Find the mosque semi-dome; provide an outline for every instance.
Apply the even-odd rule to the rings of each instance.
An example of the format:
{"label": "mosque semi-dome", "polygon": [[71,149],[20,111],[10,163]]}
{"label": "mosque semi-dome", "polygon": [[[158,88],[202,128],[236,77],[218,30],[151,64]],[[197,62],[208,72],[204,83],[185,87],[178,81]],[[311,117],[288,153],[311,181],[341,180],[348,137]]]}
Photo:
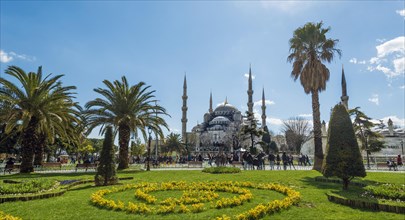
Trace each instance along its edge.
{"label": "mosque semi-dome", "polygon": [[222,124],[229,124],[230,122],[231,121],[227,118],[223,116],[218,116],[216,117],[208,123],[211,125]]}

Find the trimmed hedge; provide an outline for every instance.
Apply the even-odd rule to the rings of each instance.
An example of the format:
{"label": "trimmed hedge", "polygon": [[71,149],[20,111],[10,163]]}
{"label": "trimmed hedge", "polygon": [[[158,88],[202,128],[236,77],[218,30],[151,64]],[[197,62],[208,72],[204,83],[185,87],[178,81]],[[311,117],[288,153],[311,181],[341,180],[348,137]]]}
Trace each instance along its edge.
{"label": "trimmed hedge", "polygon": [[[339,204],[351,207],[368,209],[376,211],[382,211],[403,214],[405,213],[405,206],[399,206],[388,204],[381,204],[374,202],[346,198],[342,196],[331,193],[326,193],[329,201]],[[315,181],[320,182],[325,182],[341,184],[343,180],[337,179],[333,179],[327,178],[320,176],[315,177]],[[372,188],[383,186],[386,185],[370,186],[365,185],[367,184],[356,182],[351,182],[350,184],[362,187],[366,190],[366,192]],[[396,191],[396,187],[393,187],[394,191],[392,191],[393,195],[397,195],[401,192]],[[394,199],[393,197],[388,199]],[[380,197],[383,198],[385,197]]]}
{"label": "trimmed hedge", "polygon": [[[53,192],[49,192],[38,194],[17,195],[2,197],[0,197],[0,203],[18,201],[26,201],[39,199],[43,199],[55,197],[63,195],[63,194],[71,188],[78,185],[88,183],[92,183],[95,181],[93,180],[72,180],[72,182],[66,186],[57,190]],[[126,177],[122,178],[119,178],[119,180],[130,180],[134,178],[132,177]]]}
{"label": "trimmed hedge", "polygon": [[327,193],[328,200],[335,203],[351,207],[369,209],[377,211],[393,212],[394,213],[405,214],[405,206],[397,206],[385,204],[381,204],[373,202],[370,202],[358,200],[354,200],[335,195],[331,193]]}
{"label": "trimmed hedge", "polygon": [[239,173],[242,171],[238,168],[234,167],[227,167],[222,166],[218,167],[214,167],[204,168],[202,171],[202,172],[215,174],[232,173]]}
{"label": "trimmed hedge", "polygon": [[[324,182],[335,183],[342,184],[343,181],[341,179],[327,178],[326,178],[322,176],[317,176],[319,177],[315,177],[315,181],[320,182]],[[368,185],[363,183],[357,182],[350,182],[351,185],[353,185],[361,187],[365,187]]]}
{"label": "trimmed hedge", "polygon": [[400,185],[385,183],[386,184],[376,185],[372,185],[365,187],[366,192],[368,192],[374,196],[378,198],[394,200],[398,200],[405,201],[405,186],[404,184]]}

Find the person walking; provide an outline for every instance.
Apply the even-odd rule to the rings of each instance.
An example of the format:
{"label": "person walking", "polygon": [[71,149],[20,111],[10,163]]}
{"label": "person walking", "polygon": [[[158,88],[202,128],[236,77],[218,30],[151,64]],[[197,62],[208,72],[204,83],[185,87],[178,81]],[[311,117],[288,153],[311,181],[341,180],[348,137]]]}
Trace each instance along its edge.
{"label": "person walking", "polygon": [[293,163],[293,157],[291,153],[288,158],[288,162],[290,169],[291,170],[292,170],[291,165],[294,169],[295,171],[296,169]]}
{"label": "person walking", "polygon": [[280,158],[279,154],[277,154],[276,159],[277,170],[281,169],[280,166],[281,159]]}
{"label": "person walking", "polygon": [[272,153],[270,153],[268,157],[270,165],[270,170],[274,170],[275,159],[275,155]]}
{"label": "person walking", "polygon": [[305,162],[306,164],[304,165],[308,164],[308,166],[311,166],[310,160],[307,154],[305,157]]}
{"label": "person walking", "polygon": [[287,157],[286,152],[283,152],[282,154],[282,158],[281,158],[283,163],[283,167],[285,171],[287,169],[288,161],[288,155]]}

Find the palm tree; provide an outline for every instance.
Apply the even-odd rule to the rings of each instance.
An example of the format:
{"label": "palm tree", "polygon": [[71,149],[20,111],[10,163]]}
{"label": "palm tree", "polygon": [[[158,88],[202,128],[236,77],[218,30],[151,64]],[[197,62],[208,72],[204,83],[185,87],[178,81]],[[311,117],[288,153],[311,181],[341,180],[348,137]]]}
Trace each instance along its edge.
{"label": "palm tree", "polygon": [[166,140],[164,146],[167,152],[171,153],[174,151],[180,154],[184,153],[186,149],[185,150],[185,146],[182,143],[181,135],[180,134],[170,133],[171,134],[167,135]]}
{"label": "palm tree", "polygon": [[133,86],[129,86],[126,78],[123,76],[120,81],[116,80],[113,82],[106,80],[102,81],[108,89],[98,88],[93,90],[104,97],[104,99],[100,98],[90,101],[86,104],[89,126],[88,130],[91,131],[97,126],[101,126],[100,133],[104,133],[104,129],[107,125],[111,125],[115,127],[115,133],[118,132],[119,146],[119,162],[118,169],[123,169],[128,168],[128,148],[131,132],[138,136],[138,129],[147,141],[147,127],[151,127],[162,139],[163,135],[161,126],[168,128],[167,122],[160,116],[167,115],[165,108],[155,104],[154,90],[149,92],[150,86],[145,86],[145,82],[141,82]]}
{"label": "palm tree", "polygon": [[322,140],[320,115],[319,104],[319,92],[320,92],[326,89],[326,83],[329,79],[330,73],[328,69],[322,62],[326,62],[330,63],[333,59],[336,52],[341,57],[341,51],[335,48],[339,40],[333,39],[327,39],[326,34],[330,31],[330,27],[323,29],[323,22],[315,23],[310,22],[295,30],[293,37],[289,40],[290,48],[290,53],[288,57],[288,61],[293,63],[293,68],[291,75],[295,81],[299,78],[306,94],[311,93],[312,97],[313,120],[314,126],[315,158],[314,169],[320,171],[323,159]]}
{"label": "palm tree", "polygon": [[2,113],[0,117],[6,121],[5,133],[9,133],[14,129],[21,131],[21,148],[22,163],[20,169],[20,173],[28,173],[33,171],[33,162],[34,152],[42,155],[43,150],[36,148],[38,146],[43,147],[46,141],[52,142],[56,134],[63,135],[66,133],[66,125],[78,119],[74,116],[78,114],[74,108],[78,104],[72,101],[74,97],[72,91],[77,87],[71,86],[63,87],[60,78],[64,75],[57,75],[51,78],[51,73],[45,77],[42,76],[42,67],[39,67],[37,73],[32,72],[26,73],[20,68],[15,66],[11,66],[4,72],[17,79],[21,86],[18,86],[3,78],[0,78],[0,84],[4,86],[0,91],[0,99],[1,99],[11,104],[13,110],[6,113]]}

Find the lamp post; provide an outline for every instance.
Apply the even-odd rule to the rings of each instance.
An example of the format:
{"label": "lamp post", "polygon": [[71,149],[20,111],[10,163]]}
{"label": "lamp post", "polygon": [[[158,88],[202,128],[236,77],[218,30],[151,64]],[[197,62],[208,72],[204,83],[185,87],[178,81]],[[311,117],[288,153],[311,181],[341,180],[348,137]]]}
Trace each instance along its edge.
{"label": "lamp post", "polygon": [[400,141],[401,147],[402,155],[404,155],[404,141],[402,140]]}
{"label": "lamp post", "polygon": [[364,134],[365,138],[365,143],[366,147],[365,145],[366,150],[367,164],[367,169],[370,169],[369,153],[368,144],[368,135],[367,130]]}
{"label": "lamp post", "polygon": [[152,128],[150,127],[148,127],[148,132],[149,136],[148,141],[147,158],[147,171],[150,171],[150,152],[151,142],[151,138]]}
{"label": "lamp post", "polygon": [[[158,160],[158,135],[156,131],[155,132],[155,136],[156,140],[155,145],[155,159]],[[156,119],[158,115],[157,116],[158,112],[157,114],[157,109],[155,109],[155,113]],[[155,102],[155,108],[157,108],[157,99]]]}

